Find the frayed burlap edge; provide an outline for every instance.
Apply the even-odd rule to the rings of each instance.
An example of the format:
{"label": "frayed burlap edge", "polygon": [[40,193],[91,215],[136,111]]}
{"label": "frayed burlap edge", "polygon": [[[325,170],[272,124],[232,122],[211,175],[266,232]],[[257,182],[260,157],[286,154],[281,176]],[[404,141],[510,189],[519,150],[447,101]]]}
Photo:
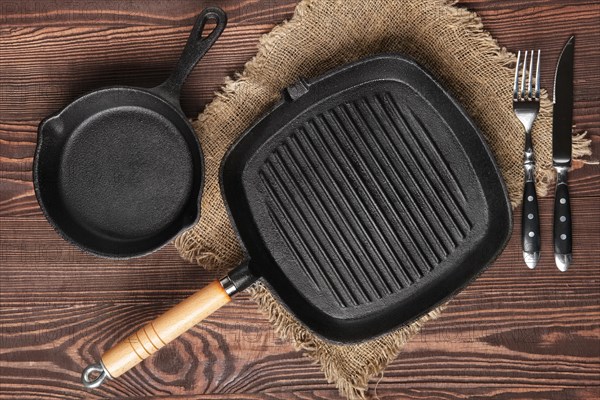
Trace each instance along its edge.
{"label": "frayed burlap edge", "polygon": [[[360,399],[367,397],[368,382],[370,378],[380,373],[398,354],[406,342],[419,331],[424,323],[439,316],[443,307],[439,307],[416,321],[390,334],[362,344],[341,346],[325,342],[308,331],[275,299],[263,283],[258,283],[250,289],[253,298],[269,319],[281,337],[291,341],[295,347],[319,362],[328,381],[333,382],[345,397]],[[324,2],[331,6],[340,2],[322,0],[304,0],[299,3],[291,20],[283,23],[261,38],[257,55],[245,65],[244,71],[233,79],[227,79],[222,90],[194,124],[203,146],[211,140],[211,132],[204,130],[204,124],[218,114],[229,108],[231,100],[245,91],[262,89],[257,85],[257,71],[261,70],[269,55],[289,33],[302,28],[303,19],[316,7],[324,7]],[[229,268],[241,262],[243,253],[231,228],[216,224],[225,231],[223,237],[230,241],[222,245],[227,251],[219,253],[203,236],[189,231],[177,238],[176,245],[183,257],[211,269]],[[454,24],[463,28],[462,32],[473,42],[477,52],[491,59],[512,75],[516,57],[499,46],[495,40],[484,30],[480,18],[474,13],[453,6],[456,2],[439,0],[439,6],[444,12],[452,14]],[[534,128],[534,143],[548,133],[551,122],[552,104],[543,90],[540,112]],[[542,196],[546,195],[554,177],[549,156],[538,160],[536,179],[538,193]],[[363,350],[371,344],[377,351],[377,356],[361,364],[353,364],[350,369],[344,369],[345,363],[338,358],[344,356],[336,353],[340,349],[345,353],[358,349]],[[581,134],[573,137],[573,158],[577,159],[591,154],[590,141]],[[517,206],[521,200],[522,181],[518,179],[506,179],[512,205]],[[221,201],[219,190],[207,187],[202,202],[202,209]],[[280,97],[278,92],[262,104],[253,104],[253,113],[259,114],[267,110]],[[510,167],[505,159],[497,159],[504,174]],[[204,228],[211,227],[211,215],[203,214]],[[235,127],[239,135],[247,126]],[[489,127],[480,123],[481,130],[485,133]],[[495,148],[499,143],[490,142],[490,147]],[[452,93],[461,100],[460,93]],[[241,108],[237,112],[247,112]]]}
{"label": "frayed burlap edge", "polygon": [[[439,317],[445,305],[440,306],[434,309],[414,322],[399,329],[391,334],[380,337],[368,343],[377,351],[377,357],[359,365],[353,365],[351,373],[340,374],[340,364],[331,360],[339,361],[339,356],[343,357],[343,353],[351,352],[360,347],[362,352],[365,344],[347,345],[338,345],[327,342],[311,333],[292,316],[287,310],[274,300],[272,295],[265,285],[259,282],[249,289],[253,299],[257,302],[262,312],[266,315],[278,334],[282,339],[291,341],[295,348],[302,351],[309,357],[318,362],[328,382],[335,384],[342,395],[350,399],[366,399],[368,385],[370,378],[380,373],[398,354],[404,345],[415,335],[419,332],[425,323]],[[336,356],[337,352],[341,353]]]}

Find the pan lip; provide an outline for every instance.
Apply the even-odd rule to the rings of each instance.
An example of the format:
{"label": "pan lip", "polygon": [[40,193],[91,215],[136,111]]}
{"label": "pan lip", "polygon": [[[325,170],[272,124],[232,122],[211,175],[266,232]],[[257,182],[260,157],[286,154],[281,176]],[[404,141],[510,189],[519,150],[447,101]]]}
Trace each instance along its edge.
{"label": "pan lip", "polygon": [[[422,71],[434,85],[444,93],[444,101],[452,104],[454,109],[458,114],[454,118],[463,120],[463,126],[468,124],[475,135],[469,137],[476,137],[481,156],[488,160],[488,172],[493,172],[493,180],[487,183],[486,186],[496,186],[494,199],[486,201],[490,210],[488,219],[496,220],[502,223],[486,230],[498,232],[493,236],[497,242],[494,252],[488,252],[486,259],[468,279],[464,279],[459,285],[455,285],[446,295],[424,308],[413,316],[400,322],[393,328],[365,337],[351,338],[347,336],[325,335],[326,329],[315,330],[307,325],[285,301],[281,301],[282,305],[294,315],[301,324],[320,338],[333,343],[342,343],[346,344],[359,343],[386,335],[419,318],[448,301],[459,292],[469,285],[491,266],[508,245],[513,229],[513,213],[505,180],[494,155],[489,146],[487,140],[477,125],[464,109],[462,105],[449,89],[444,88],[432,74],[413,59],[403,54],[395,53],[382,53],[363,58],[357,61],[337,67],[313,79],[306,81],[310,85],[317,83],[345,70],[350,69],[358,65],[382,59],[387,59],[408,63]],[[219,176],[221,193],[228,215],[240,244],[244,250],[246,261],[251,258],[246,242],[242,238],[241,233],[231,208],[232,200],[226,195],[235,188],[226,188],[225,181],[234,182],[231,177],[226,177],[226,168],[233,166],[228,162],[238,163],[232,156],[239,144],[243,141],[247,134],[265,121],[271,113],[286,103],[286,97],[284,95],[266,111],[236,139],[226,152],[221,162]],[[270,288],[273,295],[282,300],[279,293],[266,277],[260,276],[260,280]],[[234,176],[243,174],[241,168]],[[244,220],[247,225],[252,221]],[[480,176],[477,181],[483,182]]]}
{"label": "pan lip", "polygon": [[[65,241],[86,252],[103,258],[119,260],[125,260],[145,256],[153,253],[165,246],[184,231],[192,227],[199,221],[201,214],[200,202],[204,191],[205,173],[204,155],[198,138],[192,125],[183,112],[179,104],[174,104],[152,88],[146,88],[123,85],[113,85],[104,87],[82,94],[62,108],[42,119],[38,125],[36,145],[32,168],[32,177],[35,196],[44,216],[53,228]],[[44,139],[43,129],[46,124],[53,120],[58,120],[65,114],[77,103],[81,103],[92,97],[119,90],[125,90],[149,96],[156,99],[170,108],[178,115],[188,128],[193,142],[198,151],[198,165],[194,165],[192,169],[200,171],[197,182],[192,184],[192,190],[182,210],[183,214],[193,213],[194,220],[185,220],[180,224],[171,223],[176,228],[172,234],[152,246],[136,251],[113,253],[101,250],[80,242],[63,230],[56,218],[52,217],[45,203],[40,187],[39,160],[44,147]],[[196,183],[198,188],[197,192],[192,191]],[[192,146],[186,146],[193,152]],[[177,130],[183,135],[182,130]],[[148,107],[138,106],[144,109]]]}

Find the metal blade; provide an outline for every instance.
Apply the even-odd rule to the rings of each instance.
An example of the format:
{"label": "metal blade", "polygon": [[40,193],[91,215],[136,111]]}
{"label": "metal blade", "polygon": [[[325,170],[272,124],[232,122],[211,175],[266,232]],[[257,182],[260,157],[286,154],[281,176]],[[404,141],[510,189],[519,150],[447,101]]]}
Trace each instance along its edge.
{"label": "metal blade", "polygon": [[575,37],[571,36],[565,45],[562,51],[557,64],[554,82],[553,104],[553,166],[570,166],[571,162],[572,140],[573,95],[573,67],[574,45]]}

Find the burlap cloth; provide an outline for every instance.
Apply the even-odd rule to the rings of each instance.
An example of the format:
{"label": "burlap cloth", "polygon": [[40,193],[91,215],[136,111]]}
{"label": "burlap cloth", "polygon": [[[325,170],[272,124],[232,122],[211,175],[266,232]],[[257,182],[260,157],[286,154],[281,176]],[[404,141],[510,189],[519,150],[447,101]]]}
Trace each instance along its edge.
{"label": "burlap cloth", "polygon": [[[197,225],[177,238],[176,245],[183,257],[208,269],[226,270],[239,264],[244,256],[231,225],[221,197],[218,176],[221,159],[234,140],[279,99],[281,90],[293,83],[300,77],[315,77],[336,66],[380,52],[398,52],[411,56],[434,75],[460,102],[478,125],[495,154],[505,179],[513,206],[519,204],[523,186],[522,153],[524,142],[523,128],[513,113],[511,104],[515,56],[499,46],[491,36],[485,32],[477,15],[443,0],[304,0],[299,3],[292,19],[279,25],[261,39],[257,55],[246,64],[243,72],[228,80],[215,99],[194,123],[206,158],[206,182],[201,205],[201,219]],[[366,397],[369,378],[381,372],[425,322],[438,316],[440,309],[435,310],[395,332],[361,344],[344,346],[325,342],[308,331],[259,283],[250,289],[253,297],[281,337],[288,340],[320,364],[327,379],[338,387],[341,393],[349,398],[362,398]],[[540,112],[534,126],[533,135],[537,160],[537,187],[539,195],[545,195],[553,176],[551,169],[551,102],[543,91]],[[576,159],[590,153],[588,141],[581,135],[574,137],[573,154]]]}

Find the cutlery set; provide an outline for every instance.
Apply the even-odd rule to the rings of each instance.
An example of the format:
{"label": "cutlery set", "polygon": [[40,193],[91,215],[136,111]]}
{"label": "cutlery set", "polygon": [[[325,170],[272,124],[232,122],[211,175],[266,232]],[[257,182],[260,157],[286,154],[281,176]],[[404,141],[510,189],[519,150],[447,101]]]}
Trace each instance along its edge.
{"label": "cutlery set", "polygon": [[[306,327],[324,339],[341,343],[354,343],[380,336],[418,318],[456,293],[490,265],[503,250],[512,232],[512,215],[506,186],[486,141],[463,109],[433,77],[413,60],[398,54],[384,54],[357,60],[309,81],[301,79],[283,91],[281,101],[247,130],[225,155],[220,171],[221,190],[233,224],[247,253],[243,263],[113,347],[81,374],[87,388],[97,387],[107,378],[117,378],[230,301],[232,296],[262,279]],[[179,105],[179,94],[188,74],[225,29],[227,17],[219,8],[206,8],[199,16],[173,74],[156,88],[112,87],[88,93],[40,123],[33,171],[36,197],[49,222],[66,240],[95,255],[114,258],[139,257],[157,249],[199,219],[204,169],[202,150]],[[528,268],[535,268],[540,256],[540,225],[535,183],[535,161],[531,130],[540,107],[540,51],[519,53],[513,91],[513,110],[525,129],[523,220],[522,225],[523,255]],[[571,160],[573,42],[570,38],[559,59],[554,86],[553,162],[558,174],[554,229],[556,264],[564,272],[571,263],[571,223],[567,176]],[[216,25],[212,32],[203,37],[204,26],[212,19]]]}
{"label": "cutlery set", "polygon": [[[567,271],[572,261],[572,232],[570,202],[567,180],[568,170],[571,166],[573,89],[573,74],[574,36],[571,36],[565,45],[559,57],[554,78],[553,105],[553,129],[552,133],[553,153],[553,165],[557,173],[554,214],[553,233],[555,262],[558,269],[563,272]],[[521,234],[524,261],[530,269],[534,269],[540,257],[541,246],[539,212],[535,184],[535,162],[531,130],[540,108],[540,50],[536,52],[532,51],[518,52],[513,89],[513,110],[525,129],[525,140],[524,163],[525,181],[523,195],[522,226]]]}

